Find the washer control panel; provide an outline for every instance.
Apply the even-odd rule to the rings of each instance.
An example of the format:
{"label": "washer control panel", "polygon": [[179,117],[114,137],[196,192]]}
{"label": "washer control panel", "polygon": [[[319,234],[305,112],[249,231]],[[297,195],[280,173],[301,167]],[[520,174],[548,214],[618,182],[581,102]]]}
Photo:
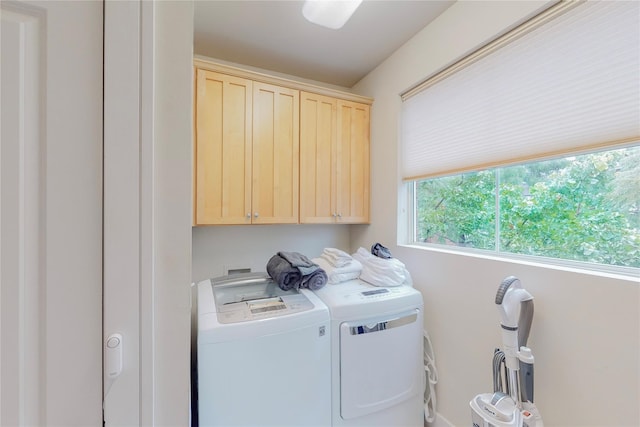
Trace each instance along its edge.
{"label": "washer control panel", "polygon": [[219,307],[217,314],[218,321],[224,324],[271,318],[310,310],[314,308],[313,304],[304,294],[297,294],[289,295],[229,303]]}
{"label": "washer control panel", "polygon": [[218,321],[225,324],[272,318],[314,309],[314,305],[305,295],[294,289],[285,291],[279,288],[276,283],[269,279],[259,276],[253,276],[232,280],[226,277],[224,281],[211,280],[212,288],[215,302]]}

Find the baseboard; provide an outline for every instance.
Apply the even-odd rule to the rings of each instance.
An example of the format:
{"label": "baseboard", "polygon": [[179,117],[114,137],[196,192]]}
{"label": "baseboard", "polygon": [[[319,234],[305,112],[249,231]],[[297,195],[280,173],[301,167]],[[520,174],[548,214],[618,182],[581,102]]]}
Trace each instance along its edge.
{"label": "baseboard", "polygon": [[434,421],[430,423],[424,422],[425,427],[455,427],[451,422],[438,413],[436,413],[436,417]]}

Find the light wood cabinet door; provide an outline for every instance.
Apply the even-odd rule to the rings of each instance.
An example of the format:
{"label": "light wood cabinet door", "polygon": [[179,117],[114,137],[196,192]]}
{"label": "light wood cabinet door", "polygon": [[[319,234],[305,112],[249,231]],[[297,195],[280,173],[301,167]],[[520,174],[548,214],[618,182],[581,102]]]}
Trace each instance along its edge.
{"label": "light wood cabinet door", "polygon": [[198,69],[196,79],[196,122],[195,159],[195,221],[197,225],[224,224],[251,224],[252,117],[252,81],[205,70]]}
{"label": "light wood cabinet door", "polygon": [[337,136],[336,171],[337,223],[368,223],[370,219],[369,211],[370,201],[370,105],[341,100],[337,100]]}
{"label": "light wood cabinet door", "polygon": [[334,223],[336,219],[336,182],[335,178],[336,166],[335,162],[336,142],[336,136],[337,100],[334,98],[301,91],[300,120],[300,223]]}
{"label": "light wood cabinet door", "polygon": [[301,92],[300,187],[300,223],[341,223],[348,224],[369,222],[370,179],[369,174],[369,141],[370,109],[369,105],[337,99],[306,92]]}
{"label": "light wood cabinet door", "polygon": [[297,223],[299,210],[299,91],[268,84],[253,82],[253,107],[252,198],[253,216],[252,220],[253,224]]}

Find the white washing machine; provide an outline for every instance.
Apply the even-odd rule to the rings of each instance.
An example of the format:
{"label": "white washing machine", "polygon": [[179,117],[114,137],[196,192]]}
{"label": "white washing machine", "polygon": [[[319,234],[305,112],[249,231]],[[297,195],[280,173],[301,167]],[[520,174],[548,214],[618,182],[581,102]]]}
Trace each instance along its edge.
{"label": "white washing machine", "polygon": [[332,362],[332,426],[354,426],[423,427],[423,422],[423,302],[421,293],[409,286],[391,287],[376,287],[357,280],[334,285],[327,285],[314,293],[328,306],[331,316]]}
{"label": "white washing machine", "polygon": [[206,280],[198,284],[197,341],[197,418],[200,426],[243,426],[248,427],[265,426],[326,427],[331,425],[330,319],[327,307],[309,290],[282,291],[266,273],[258,274],[241,274]]}

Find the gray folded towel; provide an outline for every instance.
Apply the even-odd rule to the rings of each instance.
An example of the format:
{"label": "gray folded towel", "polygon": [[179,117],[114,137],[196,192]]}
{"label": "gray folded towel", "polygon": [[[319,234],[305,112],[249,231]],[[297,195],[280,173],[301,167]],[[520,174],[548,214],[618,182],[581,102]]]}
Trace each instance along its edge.
{"label": "gray folded towel", "polygon": [[325,271],[303,254],[296,252],[279,252],[271,258],[267,264],[267,272],[281,288],[286,291],[303,287],[313,290],[319,289],[327,283],[328,277]]}
{"label": "gray folded towel", "polygon": [[290,263],[292,267],[299,269],[300,273],[304,276],[311,274],[320,267],[309,259],[309,258],[302,254],[297,252],[278,252],[278,255],[283,258]]}
{"label": "gray folded towel", "polygon": [[274,280],[282,290],[286,291],[299,288],[302,282],[302,275],[298,269],[294,267],[285,259],[278,255],[273,255],[267,264],[267,272]]}
{"label": "gray folded towel", "polygon": [[327,284],[328,280],[328,276],[323,268],[318,268],[312,273],[308,275],[303,277],[302,284],[301,286],[307,288],[311,290],[317,290],[321,288]]}

